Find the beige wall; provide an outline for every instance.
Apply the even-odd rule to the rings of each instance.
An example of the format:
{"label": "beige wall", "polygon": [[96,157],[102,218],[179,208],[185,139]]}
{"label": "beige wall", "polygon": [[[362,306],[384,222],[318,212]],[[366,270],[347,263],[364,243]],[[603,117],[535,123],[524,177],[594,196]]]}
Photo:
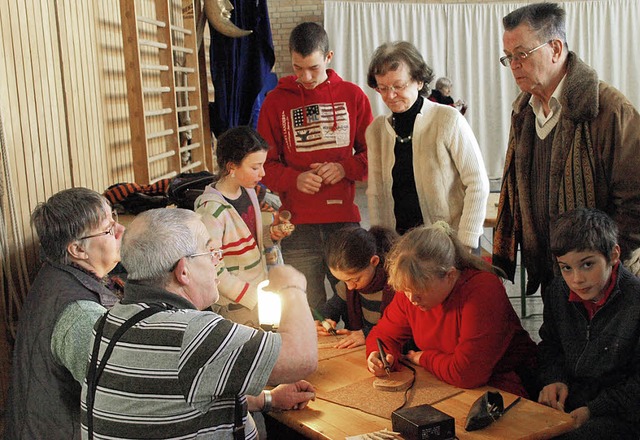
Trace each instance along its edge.
{"label": "beige wall", "polygon": [[[30,213],[37,204],[62,189],[83,186],[102,192],[116,182],[134,182],[126,79],[118,0],[81,1],[69,0],[2,0],[0,4],[0,110],[3,150],[0,156],[0,243],[2,247],[0,268],[0,416],[3,410],[10,363],[9,348],[19,312],[30,282],[38,271],[37,245],[29,221]],[[144,12],[148,11],[155,0],[136,0]],[[181,14],[182,0],[171,0],[175,14]],[[2,432],[2,421],[0,417],[0,437]]]}

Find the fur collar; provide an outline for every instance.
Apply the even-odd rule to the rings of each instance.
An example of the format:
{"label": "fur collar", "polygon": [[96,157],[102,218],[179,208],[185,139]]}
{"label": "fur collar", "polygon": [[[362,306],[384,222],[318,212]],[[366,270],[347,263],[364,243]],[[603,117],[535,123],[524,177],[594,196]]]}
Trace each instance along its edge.
{"label": "fur collar", "polygon": [[[562,105],[562,110],[565,114],[567,118],[575,122],[592,120],[598,115],[599,109],[599,83],[597,72],[592,68],[586,64],[573,52],[569,52],[567,60],[567,75],[560,101]],[[531,95],[530,93],[522,92],[515,100],[513,106],[514,113],[517,114],[527,108]]]}

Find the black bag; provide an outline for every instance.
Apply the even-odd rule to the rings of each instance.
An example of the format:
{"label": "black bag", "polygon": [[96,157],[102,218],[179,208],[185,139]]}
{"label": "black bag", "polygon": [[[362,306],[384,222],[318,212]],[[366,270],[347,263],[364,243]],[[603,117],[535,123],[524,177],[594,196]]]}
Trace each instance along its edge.
{"label": "black bag", "polygon": [[204,191],[208,185],[216,181],[216,177],[208,171],[202,171],[195,173],[182,173],[173,178],[167,191],[167,195],[170,202],[180,208],[194,210],[194,205],[195,201]]}
{"label": "black bag", "polygon": [[478,398],[471,407],[467,416],[465,427],[465,431],[472,431],[484,428],[496,420],[503,414],[504,407],[503,396],[498,392],[494,392],[488,391]]}

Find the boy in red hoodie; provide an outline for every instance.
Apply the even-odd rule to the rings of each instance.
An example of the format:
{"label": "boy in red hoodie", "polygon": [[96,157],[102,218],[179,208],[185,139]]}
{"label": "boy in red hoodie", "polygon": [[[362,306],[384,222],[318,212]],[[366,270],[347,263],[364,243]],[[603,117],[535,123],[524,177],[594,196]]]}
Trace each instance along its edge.
{"label": "boy in red hoodie", "polygon": [[266,174],[262,182],[281,197],[282,209],[292,212],[291,222],[296,225],[295,231],[282,245],[283,260],[305,274],[308,282],[308,302],[315,309],[326,302],[324,283],[326,275],[334,286],[337,281],[329,272],[323,253],[325,240],[334,231],[348,225],[357,225],[361,219],[355,200],[355,181],[366,178],[367,159],[364,131],[372,120],[372,114],[368,98],[357,85],[344,81],[332,69],[326,69],[334,53],[329,50],[329,41],[325,30],[317,23],[305,22],[295,27],[290,35],[289,46],[295,75],[282,78],[276,88],[267,95],[261,109],[257,127],[258,131],[271,146],[264,166]]}

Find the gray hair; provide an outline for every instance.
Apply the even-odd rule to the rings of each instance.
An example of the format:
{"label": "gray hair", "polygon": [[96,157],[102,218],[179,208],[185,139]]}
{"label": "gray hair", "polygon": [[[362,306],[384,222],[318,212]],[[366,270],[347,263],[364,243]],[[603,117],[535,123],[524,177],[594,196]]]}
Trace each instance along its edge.
{"label": "gray hair", "polygon": [[36,230],[43,253],[48,260],[61,264],[69,264],[71,260],[67,250],[68,245],[94,229],[98,228],[109,214],[110,205],[107,199],[97,192],[88,188],[78,187],[60,191],[52,196],[45,202],[40,203],[36,206],[31,215],[31,224]]}
{"label": "gray hair", "polygon": [[452,86],[452,82],[449,78],[445,77],[442,77],[438,78],[435,84],[435,89],[439,91],[441,91],[445,88],[451,88]]}
{"label": "gray hair", "polygon": [[531,4],[524,6],[513,11],[503,18],[503,25],[506,31],[512,30],[522,24],[528,25],[537,35],[541,42],[557,39],[561,40],[566,47],[566,35],[565,18],[566,14],[565,10],[555,3],[544,2]]}
{"label": "gray hair", "polygon": [[121,261],[128,273],[128,279],[140,281],[147,285],[164,287],[171,277],[170,273],[175,264],[182,258],[198,251],[198,239],[191,225],[200,218],[196,213],[190,210],[175,208],[160,208],[146,211],[138,215],[123,235],[121,250]]}

